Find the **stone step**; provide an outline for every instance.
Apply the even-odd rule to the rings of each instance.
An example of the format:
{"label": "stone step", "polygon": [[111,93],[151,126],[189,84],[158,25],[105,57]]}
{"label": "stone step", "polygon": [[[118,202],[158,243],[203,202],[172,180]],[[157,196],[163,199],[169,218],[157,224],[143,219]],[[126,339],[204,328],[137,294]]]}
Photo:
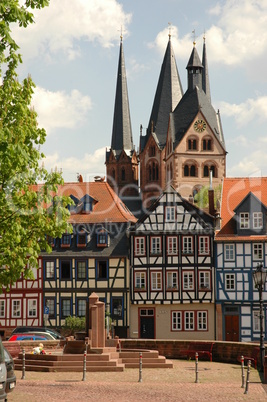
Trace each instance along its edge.
{"label": "stone step", "polygon": [[[161,357],[157,358],[148,358],[142,359],[142,362],[145,363],[152,363],[165,364],[166,362],[166,358],[164,357]],[[140,363],[140,359],[138,358],[130,358],[132,357],[124,358],[124,357],[121,359],[122,363]]]}
{"label": "stone step", "polygon": [[155,358],[162,357],[161,355],[160,357],[158,351],[150,351],[152,352],[146,351],[133,351],[121,350],[123,351],[119,352],[119,357],[124,358],[129,358],[127,357],[135,358],[139,358],[140,356],[140,352],[142,352],[142,358]]}

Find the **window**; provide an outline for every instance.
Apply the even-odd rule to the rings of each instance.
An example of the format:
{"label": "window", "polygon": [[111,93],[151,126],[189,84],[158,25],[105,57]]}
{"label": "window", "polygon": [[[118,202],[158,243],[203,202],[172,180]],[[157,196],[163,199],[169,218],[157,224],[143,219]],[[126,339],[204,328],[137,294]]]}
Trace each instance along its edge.
{"label": "window", "polygon": [[174,271],[170,271],[172,272],[167,272],[167,290],[177,290],[178,288],[178,273]]}
{"label": "window", "polygon": [[207,330],[207,312],[205,311],[198,311],[197,314],[197,328],[199,331],[203,331]]}
{"label": "window", "polygon": [[80,247],[85,247],[87,243],[87,237],[86,233],[81,233],[77,235],[77,246]]}
{"label": "window", "polygon": [[21,300],[12,300],[12,318],[20,318],[21,316]]}
{"label": "window", "polygon": [[37,300],[35,299],[28,299],[28,317],[37,317]]}
{"label": "window", "polygon": [[207,236],[200,236],[199,239],[199,254],[204,255],[208,255],[210,252],[209,241],[209,237]]}
{"label": "window", "polygon": [[229,273],[230,274],[225,274],[225,289],[229,291],[230,290],[235,290],[235,274]]}
{"label": "window", "polygon": [[135,288],[138,289],[145,289],[146,287],[146,277],[145,272],[135,272]]}
{"label": "window", "polygon": [[194,312],[192,311],[185,311],[184,316],[184,322],[185,330],[194,330]]}
{"label": "window", "polygon": [[240,229],[248,229],[250,227],[249,220],[249,213],[245,212],[241,213],[240,214]]}
{"label": "window", "polygon": [[148,180],[151,181],[158,181],[159,175],[159,171],[158,164],[154,162],[152,163],[150,163],[148,167]]}
{"label": "window", "polygon": [[175,207],[173,206],[167,206],[165,209],[165,221],[168,222],[175,222]]}
{"label": "window", "polygon": [[126,168],[122,167],[121,172],[121,180],[124,181],[125,181],[125,169]]}
{"label": "window", "polygon": [[256,229],[262,229],[263,227],[263,223],[262,212],[254,212],[253,215],[253,228]]}
{"label": "window", "polygon": [[69,234],[63,234],[63,235],[61,239],[61,247],[70,247],[71,241],[71,235]]}
{"label": "window", "polygon": [[174,331],[178,331],[182,330],[182,312],[180,311],[172,311],[172,330]]}
{"label": "window", "polygon": [[86,261],[77,261],[77,279],[86,279]]}
{"label": "window", "polygon": [[63,280],[67,280],[71,279],[71,261],[61,261],[61,279]]}
{"label": "window", "polygon": [[197,175],[197,169],[195,165],[193,164],[185,164],[184,167],[184,176],[186,177],[190,176],[191,177],[196,177]]}
{"label": "window", "polygon": [[49,309],[49,318],[54,318],[55,316],[55,299],[53,298],[46,298],[45,301],[45,307],[46,305]]}
{"label": "window", "polygon": [[[253,311],[253,332],[260,332],[260,311],[254,310]],[[265,329],[263,327],[263,334]],[[264,327],[264,322],[263,325]]]}
{"label": "window", "polygon": [[155,156],[155,146],[150,146],[149,149],[149,157],[151,157]]}
{"label": "window", "polygon": [[211,139],[206,139],[208,138],[204,139],[203,138],[202,146],[203,150],[211,150],[212,148],[212,143]]}
{"label": "window", "polygon": [[183,239],[183,254],[192,254],[193,252],[193,237],[191,236],[184,236]]}
{"label": "window", "polygon": [[0,300],[0,316],[1,318],[5,317],[5,300]]}
{"label": "window", "polygon": [[188,150],[196,150],[197,148],[197,143],[196,139],[188,139]]}
{"label": "window", "polygon": [[167,251],[168,255],[177,255],[178,253],[178,240],[177,236],[171,236],[167,237]]}
{"label": "window", "polygon": [[48,279],[54,279],[55,277],[55,265],[54,261],[45,261],[45,278]]}
{"label": "window", "polygon": [[225,252],[225,260],[228,261],[233,261],[234,259],[234,245],[232,244],[225,244],[224,248]]}
{"label": "window", "polygon": [[255,243],[254,245],[253,243],[253,258],[256,260],[262,260],[263,258],[263,244],[259,243]]}
{"label": "window", "polygon": [[62,299],[61,303],[62,301],[61,307],[62,307],[61,311],[62,315],[63,318],[67,317],[71,315],[71,300],[69,299]]}
{"label": "window", "polygon": [[183,290],[193,290],[194,288],[194,279],[193,272],[183,272]]}
{"label": "window", "polygon": [[96,261],[97,267],[97,276],[96,274],[97,279],[104,280],[108,279],[108,261],[106,260],[98,260]]}
{"label": "window", "polygon": [[151,290],[153,291],[157,291],[162,290],[162,273],[160,272],[152,272],[151,275]]}
{"label": "window", "polygon": [[161,237],[151,237],[151,254],[161,254]]}
{"label": "window", "polygon": [[80,317],[85,317],[86,315],[86,299],[77,299],[77,316]]}
{"label": "window", "polygon": [[100,247],[106,247],[108,244],[108,233],[104,230],[100,230],[97,234],[97,246]]}
{"label": "window", "polygon": [[199,272],[199,289],[201,290],[206,289],[210,289],[210,272]]}
{"label": "window", "polygon": [[112,298],[112,317],[116,319],[117,318],[122,318],[123,314],[122,302],[122,298]]}
{"label": "window", "polygon": [[145,255],[145,238],[143,237],[135,237],[135,255]]}
{"label": "window", "polygon": [[55,240],[52,236],[48,236],[47,234],[46,239],[46,240],[49,245],[49,246],[54,247],[55,241]]}

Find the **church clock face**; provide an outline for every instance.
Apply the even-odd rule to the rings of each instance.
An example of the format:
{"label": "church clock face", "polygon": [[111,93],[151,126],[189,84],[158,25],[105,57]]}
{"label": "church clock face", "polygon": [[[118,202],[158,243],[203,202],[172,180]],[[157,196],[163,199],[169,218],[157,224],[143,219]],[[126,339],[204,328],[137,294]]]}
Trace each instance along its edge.
{"label": "church clock face", "polygon": [[203,132],[206,128],[206,122],[204,120],[201,119],[197,120],[194,124],[194,130],[198,132]]}

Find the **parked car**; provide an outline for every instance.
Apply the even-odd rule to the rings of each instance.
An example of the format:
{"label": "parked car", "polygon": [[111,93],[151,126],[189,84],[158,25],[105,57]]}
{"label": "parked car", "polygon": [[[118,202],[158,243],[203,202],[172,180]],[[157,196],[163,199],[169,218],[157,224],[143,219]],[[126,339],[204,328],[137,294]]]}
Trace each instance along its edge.
{"label": "parked car", "polygon": [[48,333],[52,335],[56,340],[65,339],[62,335],[55,330],[50,328],[44,327],[35,327],[21,326],[23,327],[18,327],[13,330],[11,335],[18,334],[23,334],[27,333],[32,332],[36,334],[41,332],[44,333]]}
{"label": "parked car", "polygon": [[47,333],[43,333],[39,332],[41,333],[31,333],[17,334],[11,335],[11,337],[7,340],[10,341],[19,341],[36,340],[41,341],[52,340],[56,340],[51,334]]}
{"label": "parked car", "polygon": [[7,396],[6,391],[7,372],[6,366],[5,359],[4,347],[0,337],[0,401],[6,401]]}
{"label": "parked car", "polygon": [[5,390],[6,394],[7,394],[13,391],[16,385],[16,377],[15,373],[14,362],[12,357],[8,350],[4,347],[4,353],[6,369],[7,373],[7,377]]}

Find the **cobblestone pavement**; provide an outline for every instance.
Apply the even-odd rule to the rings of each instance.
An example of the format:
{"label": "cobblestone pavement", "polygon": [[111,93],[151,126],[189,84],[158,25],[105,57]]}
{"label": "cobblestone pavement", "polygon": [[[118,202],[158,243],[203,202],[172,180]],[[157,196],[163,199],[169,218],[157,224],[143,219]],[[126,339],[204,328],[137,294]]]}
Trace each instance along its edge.
{"label": "cobblestone pavement", "polygon": [[[267,385],[262,384],[258,373],[255,369],[251,368],[247,394],[244,394],[245,389],[241,388],[242,380],[240,366],[213,362],[199,361],[198,368],[198,376],[199,382],[195,383],[195,361],[173,360],[174,369],[142,369],[142,382],[139,382],[139,369],[127,369],[123,372],[115,373],[87,372],[85,381],[82,381],[83,375],[82,366],[80,373],[48,373],[26,372],[24,381],[21,377],[21,372],[17,371],[17,387],[8,397],[8,402],[56,402],[80,401],[123,402],[190,401],[253,401],[258,402],[267,401]],[[245,382],[247,373],[245,370]]]}

